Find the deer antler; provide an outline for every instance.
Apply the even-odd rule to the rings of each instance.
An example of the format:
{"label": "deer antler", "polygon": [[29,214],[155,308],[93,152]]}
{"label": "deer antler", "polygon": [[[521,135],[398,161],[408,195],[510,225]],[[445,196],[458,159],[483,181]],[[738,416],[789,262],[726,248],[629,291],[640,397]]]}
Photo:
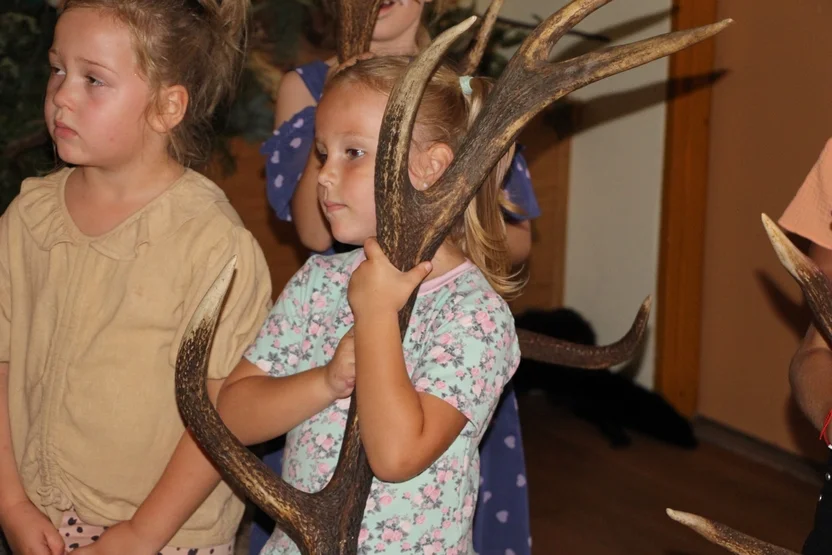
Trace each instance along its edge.
{"label": "deer antler", "polygon": [[[452,42],[474,24],[474,17],[442,34],[412,65],[391,94],[381,131],[376,169],[376,193],[379,243],[386,254],[399,269],[408,269],[432,256],[490,171],[513,142],[524,124],[551,102],[577,88],[684,48],[721,30],[727,22],[602,51],[552,65],[545,60],[554,42],[587,14],[610,0],[576,0],[539,26],[508,65],[482,114],[465,140],[459,154],[439,184],[418,195],[407,179],[407,157],[416,111],[428,79]],[[228,481],[254,500],[297,544],[302,553],[353,554],[357,551],[359,530],[373,477],[359,440],[356,404],[352,402],[338,465],[328,485],[321,492],[309,494],[293,489],[270,471],[233,437],[223,424],[204,390],[207,358],[220,309],[233,271],[233,259],[206,295],[186,330],[176,363],[177,400],[187,425]],[[383,0],[340,0],[338,11],[341,25],[338,54],[342,62],[368,49],[374,20]],[[649,309],[645,302],[628,335],[618,344],[606,347],[572,346],[546,338],[546,342],[564,353],[548,359],[574,366],[595,366],[601,361],[618,360],[641,342]],[[416,293],[398,316],[404,336]],[[531,345],[542,345],[540,338],[532,338]]]}
{"label": "deer antler", "polygon": [[668,516],[674,520],[692,529],[710,541],[737,555],[797,555],[795,552],[767,543],[737,531],[721,523],[709,520],[693,514],[667,509]]}
{"label": "deer antler", "polygon": [[[215,463],[227,481],[238,490],[242,491],[276,521],[305,555],[313,553],[342,554],[355,553],[364,506],[371,482],[371,474],[367,475],[365,493],[361,487],[363,482],[357,481],[360,494],[364,495],[361,505],[356,508],[342,491],[329,487],[315,494],[302,492],[288,485],[236,439],[224,425],[209,398],[205,386],[207,359],[223,302],[232,277],[236,261],[236,255],[225,266],[200,303],[185,331],[176,362],[176,398],[184,420],[200,444]],[[340,470],[364,478],[361,467],[362,459],[342,448]]]}
{"label": "deer antler", "polygon": [[[828,342],[832,343],[832,289],[826,276],[812,260],[799,251],[780,229],[765,213],[761,217],[766,232],[781,263],[798,283],[813,314],[817,328]],[[796,555],[794,552],[772,545],[732,529],[722,524],[692,514],[679,512],[668,509],[667,513],[673,519],[693,529],[709,540],[739,555]]]}
{"label": "deer antler", "polygon": [[[416,59],[391,93],[382,125],[376,168],[377,231],[380,245],[393,264],[404,271],[432,257],[455,221],[476,193],[490,171],[514,141],[525,123],[550,104],[567,93],[603,78],[662,57],[712,36],[730,24],[730,20],[692,30],[673,33],[628,45],[609,48],[559,63],[548,63],[548,55],[555,42],[590,13],[611,0],[575,0],[542,23],[526,40],[508,64],[477,120],[463,142],[453,162],[437,184],[426,191],[418,191],[410,184],[408,172],[408,154],[416,114],[426,82],[450,44],[474,22],[470,19],[449,30]],[[591,355],[603,347],[583,347],[579,352]],[[595,365],[591,356],[575,365]]]}
{"label": "deer antler", "polygon": [[369,51],[374,27],[370,22],[375,22],[384,0],[338,0],[336,8],[338,22],[337,39],[337,56],[340,62],[344,62],[356,56]]}
{"label": "deer antler", "polygon": [[517,335],[523,358],[558,365],[588,369],[605,369],[623,362],[631,361],[640,347],[648,323],[651,301],[649,296],[642,304],[630,329],[624,337],[612,344],[599,347],[577,344],[518,328]]}
{"label": "deer antler", "polygon": [[460,65],[460,70],[463,75],[473,75],[479,66],[488,44],[488,41],[498,18],[499,12],[503,4],[503,0],[492,0],[482,22],[480,27]]}
{"label": "deer antler", "polygon": [[772,245],[781,263],[799,284],[814,317],[817,328],[829,344],[832,344],[832,289],[826,276],[811,259],[799,251],[780,229],[767,215],[762,214],[761,218]]}

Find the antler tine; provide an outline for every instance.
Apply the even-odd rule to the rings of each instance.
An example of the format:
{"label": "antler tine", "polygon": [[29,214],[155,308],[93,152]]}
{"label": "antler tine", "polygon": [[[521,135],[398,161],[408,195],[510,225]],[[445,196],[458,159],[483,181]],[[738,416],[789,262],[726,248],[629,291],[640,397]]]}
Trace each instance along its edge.
{"label": "antler tine", "polygon": [[565,34],[589,15],[612,0],[575,0],[552,15],[535,29],[529,36],[518,51],[518,56],[527,56],[532,59],[542,62],[547,61],[552,48]]}
{"label": "antler tine", "polygon": [[358,55],[369,51],[374,27],[370,22],[375,22],[384,0],[338,0],[336,4],[337,22],[337,56],[340,62],[344,62]]}
{"label": "antler tine", "polygon": [[405,241],[404,234],[412,231],[404,224],[406,217],[415,207],[424,202],[411,186],[408,170],[408,156],[415,119],[421,99],[430,77],[451,45],[475,23],[477,17],[473,16],[445,31],[424,51],[412,62],[405,73],[390,93],[381,128],[375,172],[375,195],[377,210],[377,235],[381,247],[392,263],[400,269],[408,269],[414,265],[414,249],[408,247],[413,241]]}
{"label": "antler tine", "polygon": [[[446,231],[463,208],[471,199],[496,163],[514,141],[525,124],[554,101],[577,89],[614,74],[622,72],[670,54],[714,35],[730,24],[730,20],[685,31],[672,33],[628,45],[613,47],[554,64],[542,60],[544,49],[547,55],[551,44],[543,40],[567,32],[569,25],[555,25],[568,15],[568,20],[576,19],[607,1],[597,0],[593,2],[574,2],[541,24],[542,30],[530,36],[505,69],[477,120],[466,137],[455,159],[438,184],[431,189],[431,197],[441,208],[437,233]],[[432,236],[424,239],[424,250],[429,252],[436,238]]]}
{"label": "antler tine", "polygon": [[812,260],[799,251],[780,229],[765,213],[761,215],[762,220],[766,231],[774,249],[782,264],[798,283],[814,316],[817,327],[828,343],[832,344],[832,289],[826,276]]}
{"label": "antler tine", "polygon": [[646,331],[650,312],[651,298],[647,297],[641,306],[627,334],[615,343],[603,346],[594,346],[577,344],[518,328],[517,333],[523,358],[553,364],[577,368],[592,369],[605,369],[618,364],[632,360],[640,347]]}
{"label": "antler tine", "polygon": [[503,4],[503,0],[492,0],[474,39],[460,66],[460,71],[465,75],[471,75],[475,73],[480,64],[501,8]]}
{"label": "antler tine", "polygon": [[670,509],[666,509],[668,516],[675,521],[689,527],[713,543],[721,546],[737,555],[798,555],[794,552],[765,542],[737,531],[723,524],[695,515]]}
{"label": "antler tine", "polygon": [[231,485],[243,492],[275,520],[306,554],[316,545],[325,544],[331,532],[324,523],[316,521],[308,515],[320,514],[321,500],[293,488],[277,476],[250,451],[239,442],[224,425],[208,396],[205,382],[208,357],[223,301],[232,278],[236,262],[236,255],[225,266],[200,303],[187,327],[178,352],[176,367],[176,399],[183,419],[199,443]]}

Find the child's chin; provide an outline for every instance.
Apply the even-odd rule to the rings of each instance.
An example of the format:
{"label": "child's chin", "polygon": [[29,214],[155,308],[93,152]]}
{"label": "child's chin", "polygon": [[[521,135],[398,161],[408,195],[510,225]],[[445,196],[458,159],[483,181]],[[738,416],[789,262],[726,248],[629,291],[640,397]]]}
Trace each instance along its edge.
{"label": "child's chin", "polygon": [[354,245],[359,246],[363,245],[364,241],[359,239],[355,234],[347,233],[340,233],[333,229],[333,238],[339,243],[346,245]]}

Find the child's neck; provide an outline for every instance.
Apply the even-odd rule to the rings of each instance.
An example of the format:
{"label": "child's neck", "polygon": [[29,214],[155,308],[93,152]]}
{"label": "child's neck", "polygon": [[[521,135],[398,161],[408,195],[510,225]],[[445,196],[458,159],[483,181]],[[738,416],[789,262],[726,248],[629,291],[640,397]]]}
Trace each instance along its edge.
{"label": "child's neck", "polygon": [[167,155],[153,162],[139,161],[117,167],[79,166],[72,176],[74,186],[85,190],[87,195],[95,196],[114,202],[147,203],[165,190],[184,173],[184,167]]}
{"label": "child's neck", "polygon": [[405,34],[395,39],[387,41],[375,41],[371,42],[370,52],[377,56],[411,56],[419,53],[419,48],[416,42],[415,37]]}
{"label": "child's neck", "polygon": [[69,214],[78,230],[90,237],[101,236],[111,231],[133,215],[141,210],[165,191],[183,174],[185,168],[167,156],[167,160],[159,160],[157,164],[143,163],[135,167],[108,168],[88,166],[79,166],[68,178],[64,193],[64,201]]}
{"label": "child's neck", "polygon": [[431,261],[433,267],[431,272],[425,279],[425,281],[440,277],[457,267],[466,261],[464,253],[456,246],[446,240],[439,248]]}

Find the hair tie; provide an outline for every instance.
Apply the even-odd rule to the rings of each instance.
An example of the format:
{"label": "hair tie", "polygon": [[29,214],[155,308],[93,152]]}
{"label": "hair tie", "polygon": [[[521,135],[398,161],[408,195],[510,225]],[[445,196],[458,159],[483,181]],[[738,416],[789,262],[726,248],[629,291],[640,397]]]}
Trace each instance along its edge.
{"label": "hair tie", "polygon": [[466,75],[459,78],[460,86],[464,95],[469,96],[474,92],[471,86],[471,82],[474,77]]}

